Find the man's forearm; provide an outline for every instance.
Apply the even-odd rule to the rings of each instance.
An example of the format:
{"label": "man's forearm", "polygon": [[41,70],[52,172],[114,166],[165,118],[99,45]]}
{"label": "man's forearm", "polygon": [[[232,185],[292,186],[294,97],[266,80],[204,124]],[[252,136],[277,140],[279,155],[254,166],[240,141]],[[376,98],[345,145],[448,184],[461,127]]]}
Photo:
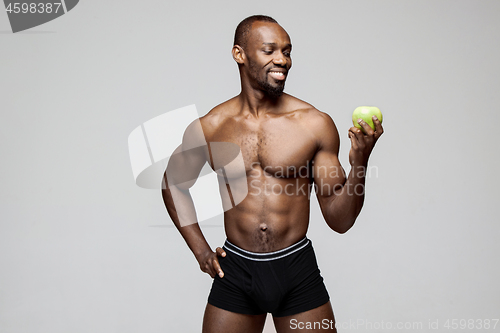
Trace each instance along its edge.
{"label": "man's forearm", "polygon": [[344,233],[352,227],[363,206],[365,191],[365,182],[366,166],[353,166],[346,181],[343,186],[335,191],[335,195],[331,196],[327,204],[325,218],[328,225],[335,231],[340,233]]}
{"label": "man's forearm", "polygon": [[189,190],[184,190],[180,189],[176,186],[169,187],[167,183],[162,190],[162,195],[167,210],[174,224],[179,231],[198,261],[204,255],[211,249],[204,236],[197,222],[195,209]]}

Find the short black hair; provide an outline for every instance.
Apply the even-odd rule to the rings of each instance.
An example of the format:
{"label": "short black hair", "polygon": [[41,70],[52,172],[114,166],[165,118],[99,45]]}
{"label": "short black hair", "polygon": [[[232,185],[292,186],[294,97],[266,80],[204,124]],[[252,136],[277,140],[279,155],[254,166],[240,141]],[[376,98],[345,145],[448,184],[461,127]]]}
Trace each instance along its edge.
{"label": "short black hair", "polygon": [[264,15],[255,15],[248,17],[239,23],[236,29],[234,39],[234,45],[239,45],[244,49],[246,46],[248,38],[248,35],[251,29],[253,23],[258,21],[261,22],[269,22],[279,24],[276,20],[271,17]]}

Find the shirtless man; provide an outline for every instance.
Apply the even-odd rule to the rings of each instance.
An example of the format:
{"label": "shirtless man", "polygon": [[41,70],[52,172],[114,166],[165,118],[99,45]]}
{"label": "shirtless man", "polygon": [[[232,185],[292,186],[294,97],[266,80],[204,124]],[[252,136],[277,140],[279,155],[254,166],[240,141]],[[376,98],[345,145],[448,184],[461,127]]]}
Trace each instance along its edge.
{"label": "shirtless man", "polygon": [[[241,79],[241,94],[217,106],[200,119],[202,134],[191,126],[187,129],[176,159],[168,165],[162,194],[169,214],[199,263],[202,271],[208,273],[214,280],[203,320],[203,333],[262,332],[267,312],[272,313],[277,333],[296,332],[301,323],[321,322],[323,326],[305,330],[309,332],[335,331],[333,311],[317,265],[311,242],[306,236],[309,222],[310,189],[315,188],[322,213],[329,227],[339,233],[344,233],[352,227],[363,205],[365,174],[369,156],[383,129],[380,122],[374,117],[376,129],[372,130],[364,121],[359,122],[365,132],[353,127],[348,130],[351,146],[349,157],[351,169],[347,177],[338,160],[339,136],[332,118],[309,104],[282,91],[291,66],[291,40],[285,30],[272,18],[265,16],[252,16],[241,22],[236,31],[232,55],[238,65]],[[233,143],[239,147],[244,167],[243,177],[248,193],[243,200],[224,212],[224,222],[227,239],[223,247],[213,251],[205,239],[196,220],[189,189],[196,177],[206,162],[215,170],[221,169],[214,165],[210,142]],[[219,174],[220,191],[232,196],[227,177],[233,177],[228,173]],[[189,149],[188,140],[206,140],[207,144],[201,150]],[[173,165],[183,172],[184,180],[175,182],[175,176],[169,176],[169,168]],[[178,202],[184,202],[186,207],[181,208]]]}

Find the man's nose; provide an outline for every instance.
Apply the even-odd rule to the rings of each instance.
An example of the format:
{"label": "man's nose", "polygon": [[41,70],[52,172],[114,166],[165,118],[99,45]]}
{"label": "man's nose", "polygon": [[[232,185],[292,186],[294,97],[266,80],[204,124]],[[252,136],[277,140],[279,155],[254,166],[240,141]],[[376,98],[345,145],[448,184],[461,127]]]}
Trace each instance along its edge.
{"label": "man's nose", "polygon": [[284,66],[286,65],[286,59],[282,52],[278,52],[276,56],[274,57],[273,62],[274,64]]}

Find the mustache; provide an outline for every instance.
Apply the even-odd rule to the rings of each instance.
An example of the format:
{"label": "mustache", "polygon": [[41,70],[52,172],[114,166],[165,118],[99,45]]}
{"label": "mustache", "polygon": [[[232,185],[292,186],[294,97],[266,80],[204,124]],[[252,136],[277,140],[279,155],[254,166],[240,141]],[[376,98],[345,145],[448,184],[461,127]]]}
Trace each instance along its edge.
{"label": "mustache", "polygon": [[269,72],[274,70],[278,70],[284,73],[287,73],[288,72],[288,68],[287,70],[286,66],[274,66],[270,68],[267,71]]}

